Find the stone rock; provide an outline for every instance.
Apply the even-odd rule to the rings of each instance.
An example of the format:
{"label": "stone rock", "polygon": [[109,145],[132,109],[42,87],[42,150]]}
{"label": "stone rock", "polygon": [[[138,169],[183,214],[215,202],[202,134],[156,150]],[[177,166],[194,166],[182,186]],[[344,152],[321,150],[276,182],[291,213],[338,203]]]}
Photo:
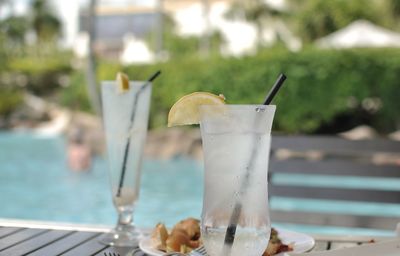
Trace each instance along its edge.
{"label": "stone rock", "polygon": [[347,139],[352,140],[359,140],[376,138],[378,135],[376,131],[372,128],[366,125],[362,125],[345,132],[339,133],[339,136],[341,136]]}
{"label": "stone rock", "polygon": [[69,111],[65,109],[52,109],[54,110],[49,111],[50,119],[49,121],[39,123],[35,128],[34,131],[36,134],[44,136],[52,136],[57,135],[63,133],[66,129],[69,123],[70,123],[71,115],[70,111]]}
{"label": "stone rock", "polygon": [[389,134],[388,137],[393,140],[400,141],[400,130],[396,131],[392,133]]}

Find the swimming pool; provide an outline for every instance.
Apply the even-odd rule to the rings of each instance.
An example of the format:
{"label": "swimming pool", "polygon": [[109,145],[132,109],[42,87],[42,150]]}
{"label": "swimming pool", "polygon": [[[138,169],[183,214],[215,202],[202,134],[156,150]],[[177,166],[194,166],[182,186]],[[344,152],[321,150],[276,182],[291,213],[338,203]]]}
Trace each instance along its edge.
{"label": "swimming pool", "polygon": [[[66,165],[65,150],[65,140],[61,137],[53,137],[49,138],[37,137],[30,133],[0,133],[0,218],[9,218],[66,222],[89,224],[97,224],[114,225],[117,217],[116,213],[112,205],[106,160],[100,156],[95,159],[92,170],[86,173],[78,173],[70,171]],[[138,226],[147,227],[152,227],[162,220],[167,226],[172,226],[180,220],[189,217],[200,218],[202,204],[203,184],[203,168],[200,162],[183,158],[175,158],[167,161],[152,159],[145,159],[144,163],[140,195],[134,215],[135,222]],[[323,203],[308,200],[298,201],[283,199],[271,200],[271,207],[278,208],[308,208],[333,210],[344,208],[351,211],[381,213],[400,216],[400,205],[389,205],[386,211],[368,204],[358,205],[348,205],[340,201],[334,206]],[[304,232],[333,234],[388,235],[394,235],[394,232],[358,229],[333,228],[326,228],[283,224],[277,225],[273,225]],[[297,182],[310,182],[310,178],[300,179],[292,175],[288,176],[278,176],[278,182],[290,183]],[[396,186],[400,188],[400,181],[379,181],[382,186]],[[330,179],[314,177],[315,181],[329,183]],[[348,183],[360,183],[360,181],[349,179]],[[372,181],[368,183],[376,185],[378,181]],[[365,181],[361,185],[366,186]]]}
{"label": "swimming pool", "polygon": [[[37,137],[29,133],[0,133],[0,193],[1,201],[0,218],[10,218],[67,222],[114,225],[117,216],[112,204],[108,178],[107,165],[105,159],[97,157],[90,172],[80,173],[70,171],[66,164],[64,139],[60,137],[45,138]],[[137,225],[148,227],[154,226],[157,222],[162,221],[168,225],[172,225],[183,218],[190,216],[199,218],[201,210],[202,198],[202,168],[200,164],[190,159],[177,158],[168,161],[145,159],[144,164],[140,198],[136,208],[134,218]]]}

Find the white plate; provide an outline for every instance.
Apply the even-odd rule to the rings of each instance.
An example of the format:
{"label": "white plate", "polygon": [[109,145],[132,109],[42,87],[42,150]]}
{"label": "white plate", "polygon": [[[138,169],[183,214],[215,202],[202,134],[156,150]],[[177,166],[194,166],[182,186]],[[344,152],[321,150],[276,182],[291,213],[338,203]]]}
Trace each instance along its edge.
{"label": "white plate", "polygon": [[350,256],[354,256],[358,255],[367,256],[400,256],[400,239],[396,239],[396,240],[367,244],[353,247],[341,249],[326,251],[317,252],[304,254],[295,254],[292,256]]}
{"label": "white plate", "polygon": [[[310,250],[314,247],[315,243],[314,239],[309,235],[288,230],[279,228],[276,228],[279,237],[285,245],[286,244],[293,243],[294,247],[292,252],[297,253],[301,253],[306,252]],[[165,253],[152,247],[152,243],[151,238],[147,237],[140,241],[139,246],[142,251],[149,255],[154,256],[161,256],[165,254]],[[282,256],[285,254],[282,253],[275,256]]]}

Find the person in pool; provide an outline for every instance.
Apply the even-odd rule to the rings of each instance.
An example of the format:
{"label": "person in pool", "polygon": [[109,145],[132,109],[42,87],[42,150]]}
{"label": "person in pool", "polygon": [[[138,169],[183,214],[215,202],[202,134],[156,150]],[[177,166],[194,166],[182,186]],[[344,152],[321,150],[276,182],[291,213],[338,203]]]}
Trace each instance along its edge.
{"label": "person in pool", "polygon": [[73,171],[88,171],[91,169],[92,159],[92,152],[90,146],[85,142],[83,129],[78,127],[73,129],[69,137],[67,149],[67,160],[69,168]]}

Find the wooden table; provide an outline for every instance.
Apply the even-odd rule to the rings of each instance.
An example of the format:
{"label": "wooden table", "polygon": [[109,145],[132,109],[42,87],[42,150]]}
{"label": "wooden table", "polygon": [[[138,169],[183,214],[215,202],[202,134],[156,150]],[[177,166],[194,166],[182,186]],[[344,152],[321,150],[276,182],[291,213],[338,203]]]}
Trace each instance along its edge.
{"label": "wooden table", "polygon": [[[38,256],[53,256],[57,255],[74,256],[84,256],[88,255],[107,256],[120,256],[127,255],[134,251],[133,256],[145,256],[146,254],[133,248],[117,248],[103,245],[99,241],[102,235],[110,229],[109,227],[71,224],[66,224],[12,220],[0,220],[0,256],[17,256],[21,255]],[[340,237],[336,236],[331,236],[313,235],[316,241],[313,251],[319,251],[354,246],[369,242],[373,239],[376,241],[386,239],[384,238],[378,238],[355,236]]]}

